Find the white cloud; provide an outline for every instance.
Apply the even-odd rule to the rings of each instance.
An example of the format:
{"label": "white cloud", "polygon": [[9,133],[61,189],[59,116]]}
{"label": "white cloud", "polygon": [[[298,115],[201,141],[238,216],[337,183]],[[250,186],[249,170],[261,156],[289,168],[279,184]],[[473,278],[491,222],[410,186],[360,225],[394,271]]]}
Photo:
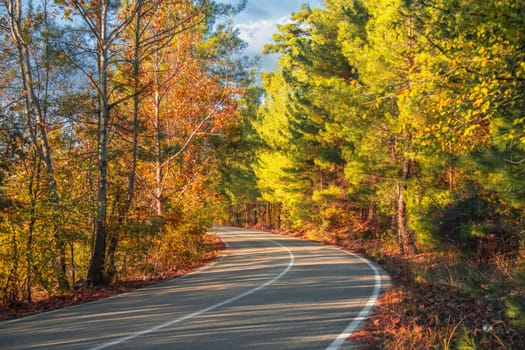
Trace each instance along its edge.
{"label": "white cloud", "polygon": [[284,16],[279,18],[273,19],[253,20],[246,23],[237,24],[236,27],[240,33],[240,38],[245,41],[248,45],[245,53],[250,56],[261,55],[264,45],[273,42],[273,35],[278,32],[277,26],[287,23],[291,17],[288,16]]}
{"label": "white cloud", "polygon": [[[248,45],[245,54],[251,57],[257,56],[262,56],[262,68],[264,70],[272,70],[276,67],[277,55],[262,55],[263,46],[273,42],[273,35],[278,32],[277,25],[281,25],[288,22],[292,13],[298,11],[303,3],[308,3],[312,8],[321,6],[323,0],[257,0],[248,0],[247,8],[234,18],[234,25],[240,31],[240,36]],[[221,2],[232,4],[237,4],[240,0],[222,0]]]}

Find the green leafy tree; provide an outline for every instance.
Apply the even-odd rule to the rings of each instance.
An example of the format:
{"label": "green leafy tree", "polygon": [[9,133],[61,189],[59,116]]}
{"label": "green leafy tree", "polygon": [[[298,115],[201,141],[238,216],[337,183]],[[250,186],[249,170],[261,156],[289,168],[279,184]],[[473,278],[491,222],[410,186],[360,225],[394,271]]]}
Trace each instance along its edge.
{"label": "green leafy tree", "polygon": [[[273,152],[280,153],[282,174],[275,185],[287,188],[285,195],[279,194],[281,202],[292,201],[284,206],[292,208],[295,225],[307,223],[315,226],[336,227],[344,226],[347,210],[334,210],[336,203],[345,203],[347,185],[343,173],[343,161],[340,147],[346,142],[339,129],[346,110],[338,104],[351,87],[357,72],[342,55],[340,45],[336,40],[337,34],[337,22],[323,11],[304,8],[292,16],[293,22],[280,27],[280,34],[276,35],[274,43],[266,48],[267,52],[282,53],[279,63],[280,70],[274,72],[266,77],[267,104],[261,111],[261,120],[258,124],[259,134]],[[272,170],[268,169],[270,171],[266,181],[265,188],[270,188]],[[266,166],[277,166],[272,162],[262,162],[261,171]]]}
{"label": "green leafy tree", "polygon": [[[257,151],[261,146],[261,141],[254,130],[253,123],[259,107],[262,94],[262,89],[252,82],[256,73],[252,71],[252,77],[248,77],[248,85],[239,103],[239,121],[228,135],[223,135],[215,144],[217,148],[219,157],[220,185],[221,197],[224,202],[222,206],[225,211],[226,220],[229,224],[238,225],[248,224],[243,219],[247,216],[244,212],[247,203],[256,203],[261,196],[257,186],[255,173],[253,167],[256,157]],[[267,227],[272,225],[270,217],[268,218]]]}

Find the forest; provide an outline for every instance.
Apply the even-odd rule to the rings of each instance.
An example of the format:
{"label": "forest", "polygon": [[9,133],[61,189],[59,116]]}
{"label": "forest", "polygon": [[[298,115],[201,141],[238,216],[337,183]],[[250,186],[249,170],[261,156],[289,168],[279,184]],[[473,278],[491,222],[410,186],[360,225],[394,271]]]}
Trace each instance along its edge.
{"label": "forest", "polygon": [[384,295],[380,308],[358,340],[372,344],[371,349],[507,349],[524,347],[525,303],[525,2],[510,0],[484,1],[474,0],[326,0],[322,9],[302,7],[264,49],[280,56],[277,70],[263,74],[260,91],[253,90],[252,102],[240,111],[244,126],[236,162],[226,176],[229,220],[233,223],[298,234],[306,238],[329,242],[363,252],[385,266],[399,284]]}
{"label": "forest", "polygon": [[0,278],[2,302],[6,305],[28,302],[43,295],[67,292],[79,281],[92,286],[100,286],[140,274],[158,274],[175,269],[199,259],[205,246],[204,235],[219,207],[218,177],[219,153],[223,146],[223,137],[235,128],[239,101],[250,80],[248,62],[240,53],[244,45],[227,19],[242,8],[217,4],[211,1],[45,1],[37,3],[2,0],[0,36],[2,43],[0,97],[2,108],[0,135],[0,209]]}
{"label": "forest", "polygon": [[95,288],[144,276],[158,276],[198,263],[211,248],[205,230],[215,223],[271,230],[335,244],[365,254],[385,266],[398,283],[383,296],[375,314],[355,339],[374,348],[405,349],[510,349],[525,346],[525,2],[514,0],[324,0],[322,8],[303,7],[281,26],[263,53],[279,56],[277,69],[262,73],[257,60],[243,56],[245,45],[231,21],[246,6],[246,0],[232,6],[209,0],[45,0],[39,1],[1,0],[0,13],[0,307],[14,307],[58,295],[67,295],[78,285]]}

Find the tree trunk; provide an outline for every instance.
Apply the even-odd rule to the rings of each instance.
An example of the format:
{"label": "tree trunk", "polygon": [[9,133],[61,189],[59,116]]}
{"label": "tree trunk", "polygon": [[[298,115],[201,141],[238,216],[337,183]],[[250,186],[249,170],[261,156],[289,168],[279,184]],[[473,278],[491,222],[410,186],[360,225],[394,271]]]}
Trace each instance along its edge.
{"label": "tree trunk", "polygon": [[281,229],[281,209],[282,205],[281,203],[277,203],[277,228],[279,232]]}
{"label": "tree trunk", "polygon": [[37,189],[35,185],[40,181],[41,167],[41,162],[36,158],[39,156],[31,154],[33,171],[31,174],[29,181],[30,211],[30,216],[28,228],[28,232],[26,250],[26,292],[25,299],[28,303],[32,303],[32,287],[33,265],[33,235],[36,222]]}
{"label": "tree trunk", "polygon": [[455,173],[453,161],[451,160],[450,159],[448,172],[449,178],[449,190],[450,192],[454,192],[455,180],[455,176],[454,171]]}
{"label": "tree trunk", "polygon": [[415,241],[412,232],[408,230],[407,223],[407,215],[406,204],[403,192],[407,187],[405,182],[408,177],[409,171],[410,162],[407,158],[403,162],[402,177],[402,181],[397,184],[397,224],[400,250],[402,254],[406,254],[407,249],[410,254],[415,254],[416,251],[415,246]]}
{"label": "tree trunk", "polygon": [[123,234],[125,218],[130,210],[134,198],[136,174],[138,149],[139,112],[140,102],[139,90],[140,68],[141,59],[140,48],[140,44],[142,9],[142,4],[139,4],[135,25],[134,36],[133,71],[133,128],[132,141],[131,166],[128,175],[128,186],[124,203],[119,209],[117,220],[117,226],[115,230],[111,232],[107,254],[107,278],[110,282],[114,279],[116,272],[115,255],[120,235]]}
{"label": "tree trunk", "polygon": [[[411,141],[411,136],[409,132],[407,132],[403,135],[404,143],[404,153],[402,159],[401,180],[397,185],[397,193],[398,197],[397,204],[397,212],[398,233],[401,253],[403,254],[408,250],[408,254],[415,254],[416,250],[415,243],[415,238],[413,232],[408,229],[407,224],[407,216],[406,203],[403,191],[407,191],[407,185],[406,183],[409,177],[411,161],[406,155],[410,149]],[[407,63],[408,67],[407,76],[407,81],[408,89],[412,90],[412,82],[411,75],[415,67],[414,46],[414,25],[412,16],[410,15],[407,19],[407,51]]]}
{"label": "tree trunk", "polygon": [[104,285],[107,281],[104,275],[104,267],[106,248],[107,226],[107,190],[108,164],[107,155],[110,108],[108,97],[108,54],[107,23],[107,12],[108,2],[105,1],[98,5],[98,14],[97,18],[98,32],[101,34],[97,44],[98,74],[99,96],[98,103],[99,107],[98,120],[98,162],[99,174],[97,196],[97,216],[96,223],[95,244],[93,254],[91,258],[87,279],[88,283],[94,286]]}
{"label": "tree trunk", "polygon": [[162,141],[163,139],[162,130],[160,108],[161,101],[160,90],[159,92],[160,87],[159,78],[160,63],[157,62],[159,67],[155,72],[154,108],[154,116],[156,131],[155,156],[155,164],[156,168],[155,181],[155,190],[156,212],[158,216],[163,216],[163,203],[163,162]]}
{"label": "tree trunk", "polygon": [[[52,207],[53,229],[53,235],[56,251],[57,249],[57,282],[61,291],[65,291],[69,289],[69,284],[67,280],[67,272],[65,246],[62,235],[60,203],[51,152],[48,140],[47,133],[46,117],[43,110],[41,102],[35,91],[36,82],[34,81],[28,45],[29,40],[24,35],[21,0],[13,0],[5,3],[8,11],[10,23],[11,36],[16,46],[18,54],[18,61],[24,94],[24,112],[31,139],[41,159],[46,166],[48,195]],[[33,113],[35,118],[33,123]]]}
{"label": "tree trunk", "polygon": [[397,226],[399,246],[401,254],[405,254],[406,238],[408,234],[406,225],[407,221],[406,214],[406,207],[402,191],[402,187],[400,183],[397,186]]}
{"label": "tree trunk", "polygon": [[266,205],[266,225],[269,230],[273,229],[272,228],[272,217],[271,213],[272,209],[272,206],[270,202],[267,202]]}

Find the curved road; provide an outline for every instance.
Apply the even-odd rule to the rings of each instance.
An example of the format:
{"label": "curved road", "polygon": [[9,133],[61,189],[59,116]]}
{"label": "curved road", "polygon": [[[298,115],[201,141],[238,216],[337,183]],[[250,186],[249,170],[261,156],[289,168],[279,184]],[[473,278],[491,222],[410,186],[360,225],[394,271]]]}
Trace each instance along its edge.
{"label": "curved road", "polygon": [[95,302],[10,321],[0,322],[0,349],[85,349],[90,350],[113,349],[206,349],[220,350],[243,349],[343,349],[351,347],[344,341],[368,314],[381,290],[389,285],[389,278],[385,273],[362,258],[331,247],[312,242],[266,233],[229,228],[215,228],[210,231],[217,233],[229,246],[221,260],[194,273],[172,281]]}

